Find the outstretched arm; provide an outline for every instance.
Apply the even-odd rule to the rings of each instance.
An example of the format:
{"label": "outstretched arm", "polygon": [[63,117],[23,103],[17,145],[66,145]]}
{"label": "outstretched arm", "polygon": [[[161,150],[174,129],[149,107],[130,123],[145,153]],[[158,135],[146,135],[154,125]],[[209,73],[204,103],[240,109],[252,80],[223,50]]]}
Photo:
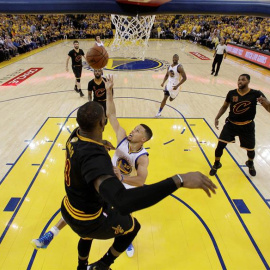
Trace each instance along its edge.
{"label": "outstretched arm", "polygon": [[215,119],[215,126],[218,130],[219,129],[218,127],[219,123],[219,119],[226,111],[229,105],[230,104],[225,101],[223,105],[220,109]]}
{"label": "outstretched arm", "polygon": [[98,191],[105,201],[109,202],[112,205],[123,215],[125,215],[151,206],[157,203],[181,187],[193,189],[202,189],[206,192],[209,197],[211,197],[210,190],[212,193],[216,193],[215,190],[217,188],[209,178],[199,172],[191,172],[185,174],[177,175],[151,185],[136,188],[132,189],[125,189],[124,187],[116,177],[117,176],[105,175],[98,178],[94,181],[94,185],[97,191]]}
{"label": "outstretched arm", "polygon": [[107,96],[106,103],[106,114],[116,134],[117,140],[117,144],[121,142],[126,136],[126,132],[120,125],[118,120],[116,116],[116,110],[115,105],[113,99],[113,76],[108,76],[106,81],[104,80],[106,91]]}

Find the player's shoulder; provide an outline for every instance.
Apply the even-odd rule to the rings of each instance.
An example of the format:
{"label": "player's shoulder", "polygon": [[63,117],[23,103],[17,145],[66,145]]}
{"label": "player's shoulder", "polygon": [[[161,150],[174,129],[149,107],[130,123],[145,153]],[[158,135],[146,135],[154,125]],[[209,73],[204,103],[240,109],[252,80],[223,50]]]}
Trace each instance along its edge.
{"label": "player's shoulder", "polygon": [[68,54],[72,54],[74,50],[73,48],[72,50],[70,50]]}

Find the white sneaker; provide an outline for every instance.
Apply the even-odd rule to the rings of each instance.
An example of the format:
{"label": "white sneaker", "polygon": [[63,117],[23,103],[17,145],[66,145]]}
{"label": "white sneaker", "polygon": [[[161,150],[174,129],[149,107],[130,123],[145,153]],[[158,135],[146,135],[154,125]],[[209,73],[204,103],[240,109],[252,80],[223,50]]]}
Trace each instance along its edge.
{"label": "white sneaker", "polygon": [[134,245],[133,247],[132,242],[127,249],[126,252],[126,253],[128,257],[133,257],[134,253],[135,249],[134,251]]}
{"label": "white sneaker", "polygon": [[155,118],[161,117],[161,113],[159,112],[158,112],[155,117],[157,117]]}

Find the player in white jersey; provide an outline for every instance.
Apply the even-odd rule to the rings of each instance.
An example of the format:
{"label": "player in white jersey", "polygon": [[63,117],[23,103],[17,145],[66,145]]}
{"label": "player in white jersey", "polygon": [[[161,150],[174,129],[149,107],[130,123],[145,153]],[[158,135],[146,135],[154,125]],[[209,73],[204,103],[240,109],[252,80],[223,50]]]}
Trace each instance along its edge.
{"label": "player in white jersey", "polygon": [[[107,98],[106,103],[107,107],[107,111],[106,113],[110,123],[114,130],[116,134],[117,140],[117,146],[116,151],[112,159],[112,162],[114,166],[114,171],[120,180],[125,186],[127,188],[132,188],[144,185],[147,177],[149,160],[147,151],[144,149],[143,145],[146,141],[150,140],[152,136],[152,132],[150,128],[145,124],[141,124],[137,126],[132,130],[128,136],[127,136],[126,132],[120,125],[118,120],[116,116],[116,112],[115,105],[113,100],[112,85],[113,81],[111,76],[108,81],[109,82],[105,82],[105,85],[107,93]],[[126,252],[129,257],[132,257],[134,253],[134,248],[131,242]]]}
{"label": "player in white jersey", "polygon": [[178,63],[179,59],[179,57],[176,53],[173,57],[173,64],[168,67],[167,72],[161,85],[163,88],[164,84],[168,78],[168,82],[165,88],[164,93],[164,97],[161,103],[160,108],[156,116],[156,117],[160,117],[161,116],[161,112],[163,109],[166,103],[168,98],[170,97],[169,101],[173,101],[176,98],[179,93],[180,89],[180,87],[187,79],[187,77],[182,65]]}
{"label": "player in white jersey", "polygon": [[104,48],[104,43],[101,41],[100,36],[96,36],[95,39],[96,40],[95,43],[96,46],[103,46]]}

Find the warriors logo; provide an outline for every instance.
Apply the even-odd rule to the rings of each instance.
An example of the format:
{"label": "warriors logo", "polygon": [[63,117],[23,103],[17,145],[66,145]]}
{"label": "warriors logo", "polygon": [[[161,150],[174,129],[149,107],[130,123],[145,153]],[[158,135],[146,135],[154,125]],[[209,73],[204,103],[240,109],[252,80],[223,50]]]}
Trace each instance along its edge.
{"label": "warriors logo", "polygon": [[[157,71],[167,69],[167,68],[170,64],[170,63],[164,60],[160,60],[152,58],[147,58],[143,61],[139,59],[133,58],[123,58],[113,57],[115,58],[110,58],[106,67],[105,70],[109,70],[128,71],[145,71],[150,70]],[[84,61],[84,68],[87,69],[91,70],[91,69]]]}
{"label": "warriors logo", "polygon": [[117,166],[120,170],[122,174],[127,175],[131,173],[132,171],[132,166],[129,162],[129,161],[122,157],[118,158],[118,159],[116,163]]}

